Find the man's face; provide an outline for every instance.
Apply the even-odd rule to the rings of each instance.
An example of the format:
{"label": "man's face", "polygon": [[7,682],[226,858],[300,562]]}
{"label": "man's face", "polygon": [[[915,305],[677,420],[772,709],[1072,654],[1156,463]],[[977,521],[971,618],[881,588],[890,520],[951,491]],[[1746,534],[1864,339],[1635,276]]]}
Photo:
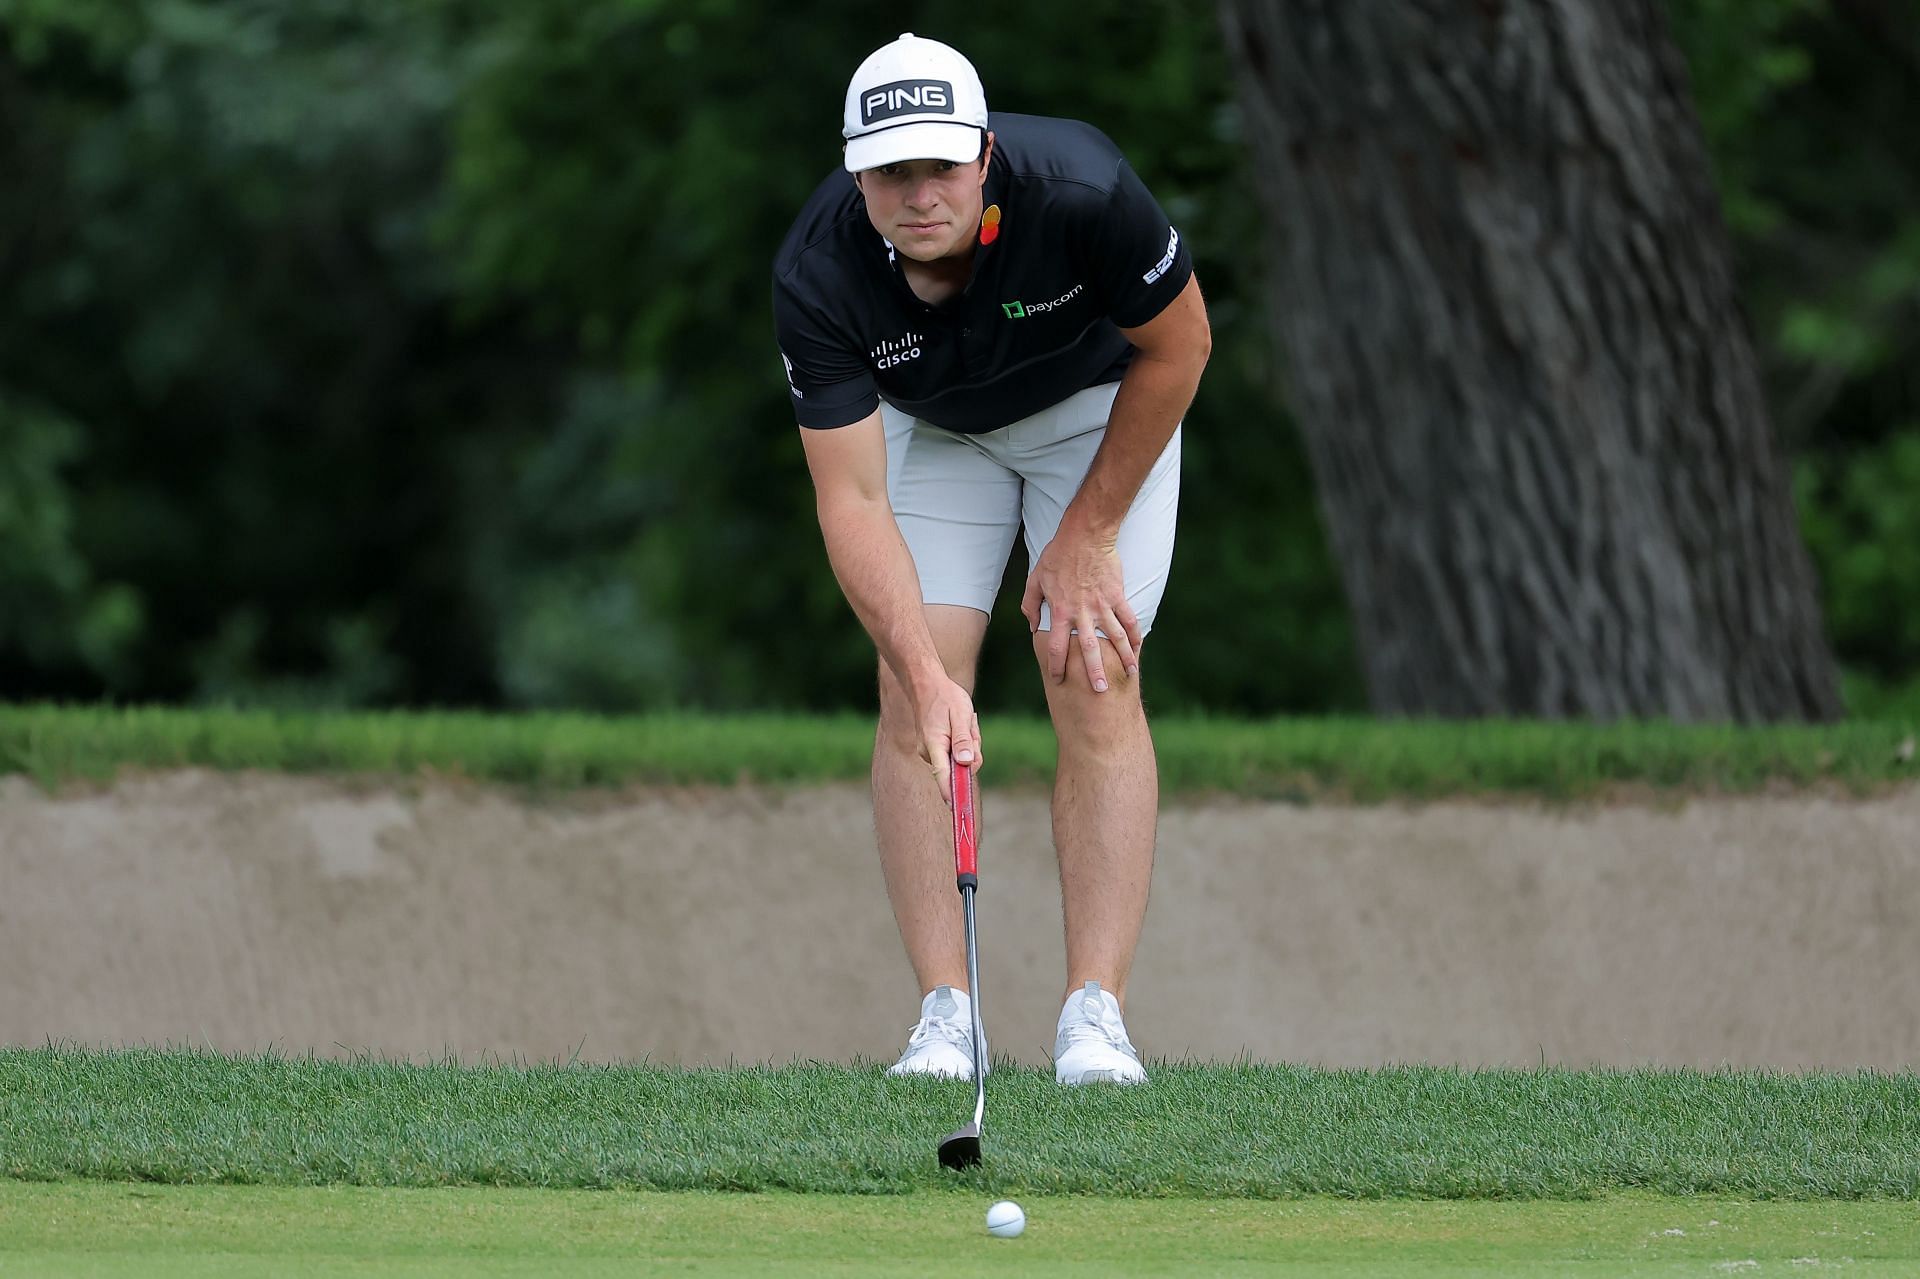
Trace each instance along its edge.
{"label": "man's face", "polygon": [[873,225],[904,256],[924,263],[971,253],[982,215],[982,192],[991,152],[991,136],[977,161],[962,163],[931,159],[911,160],[862,171],[855,175]]}

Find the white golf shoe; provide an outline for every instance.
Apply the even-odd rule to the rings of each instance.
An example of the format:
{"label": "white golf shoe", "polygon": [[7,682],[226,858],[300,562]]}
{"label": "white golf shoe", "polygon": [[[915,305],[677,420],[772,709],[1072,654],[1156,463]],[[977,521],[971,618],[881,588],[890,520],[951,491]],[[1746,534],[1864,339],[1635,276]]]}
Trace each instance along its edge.
{"label": "white golf shoe", "polygon": [[1058,1021],[1054,1054],[1057,1081],[1065,1086],[1096,1082],[1145,1083],[1148,1077],[1128,1036],[1117,1000],[1111,993],[1102,990],[1097,981],[1091,981],[1067,1000]]}
{"label": "white golf shoe", "polygon": [[[969,994],[943,984],[924,996],[919,1022],[913,1027],[907,1047],[899,1059],[886,1073],[892,1076],[923,1074],[969,1080],[973,1078],[971,1007]],[[984,1030],[981,1056],[985,1057]]]}

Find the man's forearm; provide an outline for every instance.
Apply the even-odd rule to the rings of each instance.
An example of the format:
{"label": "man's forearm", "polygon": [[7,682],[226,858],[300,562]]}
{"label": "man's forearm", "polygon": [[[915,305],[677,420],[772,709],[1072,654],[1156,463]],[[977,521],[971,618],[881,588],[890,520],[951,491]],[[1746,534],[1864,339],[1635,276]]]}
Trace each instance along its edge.
{"label": "man's forearm", "polygon": [[882,657],[908,691],[916,695],[932,681],[946,676],[926,623],[916,568],[893,515],[885,503],[850,499],[818,504],[818,515],[831,565],[845,595]]}
{"label": "man's forearm", "polygon": [[1176,362],[1151,358],[1143,352],[1137,354],[1124,375],[1110,413],[1105,435],[1083,483],[1063,516],[1062,528],[1075,527],[1090,535],[1112,542],[1151,468],[1164,451],[1195,395],[1206,358]]}

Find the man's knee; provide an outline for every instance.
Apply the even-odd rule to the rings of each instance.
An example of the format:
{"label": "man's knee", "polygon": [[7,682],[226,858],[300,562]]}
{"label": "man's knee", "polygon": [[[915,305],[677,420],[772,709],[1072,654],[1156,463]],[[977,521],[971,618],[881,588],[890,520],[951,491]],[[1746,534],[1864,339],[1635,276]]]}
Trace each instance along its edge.
{"label": "man's knee", "polygon": [[1033,637],[1035,658],[1046,692],[1050,713],[1063,744],[1071,738],[1085,737],[1094,746],[1116,729],[1142,718],[1140,676],[1129,677],[1114,644],[1102,636],[1098,639],[1102,670],[1109,687],[1103,693],[1093,690],[1079,636],[1070,637],[1065,679],[1056,683],[1050,675],[1050,631],[1035,631]]}
{"label": "man's knee", "polygon": [[[972,618],[945,618],[945,624],[932,628],[935,647],[950,680],[973,695],[973,678],[979,669],[979,634],[973,633]],[[884,734],[900,737],[916,751],[920,748],[920,726],[914,722],[914,700],[884,658],[876,664],[879,675],[879,727]],[[985,623],[976,629],[985,633]]]}

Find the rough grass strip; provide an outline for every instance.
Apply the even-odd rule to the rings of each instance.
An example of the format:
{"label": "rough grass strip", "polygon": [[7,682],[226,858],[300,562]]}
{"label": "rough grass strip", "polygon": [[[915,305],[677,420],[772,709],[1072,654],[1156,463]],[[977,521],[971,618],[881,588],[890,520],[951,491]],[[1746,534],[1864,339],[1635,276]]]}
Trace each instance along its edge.
{"label": "rough grass strip", "polygon": [[[0,1049],[0,1177],[243,1184],[464,1185],[901,1194],[956,1184],[935,1162],[936,1143],[971,1109],[971,1086],[951,1081],[886,1078],[878,1065],[683,1070],[645,1066],[409,1064],[151,1050],[105,1051]],[[991,1078],[984,1167],[964,1182],[987,1193],[1294,1198],[1586,1199],[1624,1190],[1766,1198],[1911,1198],[1920,1193],[1920,1075],[1867,1072],[1851,1074],[1401,1067],[1364,1071],[1269,1065],[1157,1064],[1147,1087],[1061,1089],[1045,1071],[1005,1064]]]}

